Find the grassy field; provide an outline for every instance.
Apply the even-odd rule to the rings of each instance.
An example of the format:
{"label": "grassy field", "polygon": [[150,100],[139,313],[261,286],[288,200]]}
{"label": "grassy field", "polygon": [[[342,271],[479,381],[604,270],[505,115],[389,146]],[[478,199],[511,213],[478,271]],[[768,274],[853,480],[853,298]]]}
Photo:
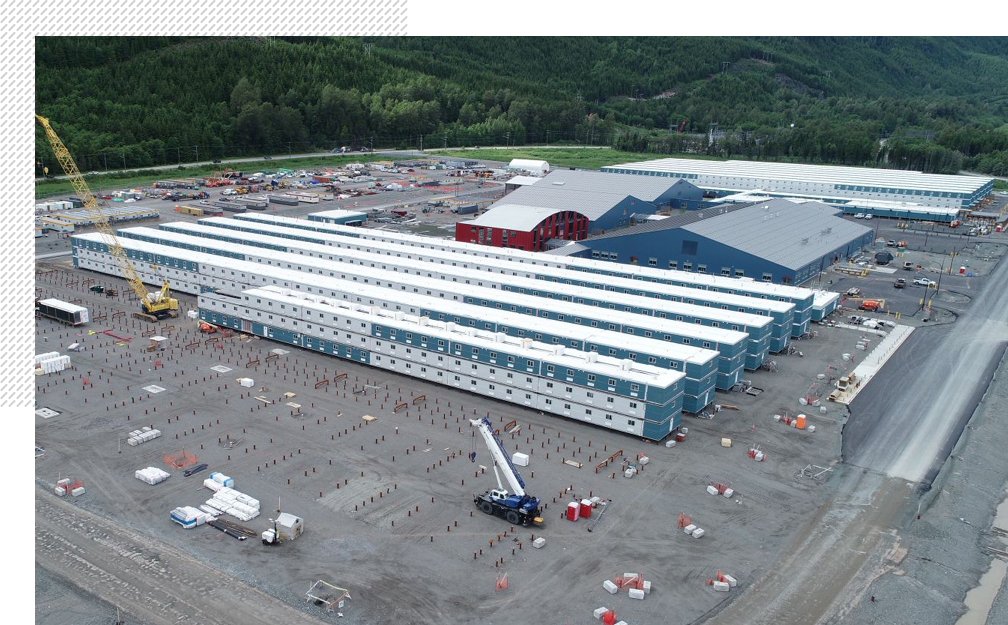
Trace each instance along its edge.
{"label": "grassy field", "polygon": [[[671,156],[651,153],[638,153],[621,151],[610,148],[562,147],[531,147],[533,148],[467,149],[429,150],[430,153],[444,156],[495,161],[506,163],[515,158],[522,158],[548,161],[551,166],[597,169],[603,166],[635,161],[650,160]],[[697,159],[696,155],[689,156]]]}
{"label": "grassy field", "polygon": [[[85,175],[85,179],[93,192],[97,194],[103,190],[118,190],[128,188],[145,186],[159,180],[209,176],[229,164],[225,162],[221,165],[193,167],[181,167],[161,170]],[[232,164],[232,169],[250,171],[271,171],[282,168],[287,169],[301,169],[325,166],[335,166],[348,163],[390,160],[389,155],[377,154],[353,154],[295,159],[284,159],[253,161]],[[35,199],[74,194],[72,186],[65,178],[35,183]]]}

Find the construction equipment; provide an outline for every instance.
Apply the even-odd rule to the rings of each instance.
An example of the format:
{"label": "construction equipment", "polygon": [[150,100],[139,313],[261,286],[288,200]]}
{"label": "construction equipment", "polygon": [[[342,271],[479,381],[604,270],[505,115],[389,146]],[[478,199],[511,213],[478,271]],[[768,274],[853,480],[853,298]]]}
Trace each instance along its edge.
{"label": "construction equipment", "polygon": [[[488,419],[484,418],[479,420],[470,420],[471,425],[479,430],[494,460],[494,471],[498,485],[498,489],[489,489],[482,494],[474,496],[474,504],[484,513],[504,518],[513,525],[541,524],[540,509],[540,499],[526,494],[523,481]],[[500,478],[501,470],[513,491],[510,493],[504,488]]]}
{"label": "construction equipment", "polygon": [[211,334],[217,332],[217,327],[204,321],[199,321],[199,330],[203,333]]}
{"label": "construction equipment", "polygon": [[35,118],[43,128],[54,154],[78,196],[93,216],[97,229],[111,241],[109,249],[120,270],[140,301],[142,311],[134,313],[134,317],[154,322],[170,317],[178,317],[178,301],[171,297],[168,281],[165,279],[159,293],[150,293],[137,272],[126,253],[119,243],[106,215],[100,209],[95,198],[66,147],[51,126],[47,118],[35,114]]}

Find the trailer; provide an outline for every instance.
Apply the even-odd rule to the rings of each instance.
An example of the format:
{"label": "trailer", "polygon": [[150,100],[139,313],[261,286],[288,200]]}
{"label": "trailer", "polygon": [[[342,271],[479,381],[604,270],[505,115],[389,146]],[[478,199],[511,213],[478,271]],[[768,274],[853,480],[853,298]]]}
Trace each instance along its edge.
{"label": "trailer", "polygon": [[37,302],[36,306],[36,310],[39,315],[73,326],[83,325],[89,321],[89,312],[87,308],[79,305],[73,304],[56,299],[45,299]]}
{"label": "trailer", "polygon": [[291,206],[299,206],[299,198],[289,195],[272,194],[267,196],[270,204],[279,204]]}

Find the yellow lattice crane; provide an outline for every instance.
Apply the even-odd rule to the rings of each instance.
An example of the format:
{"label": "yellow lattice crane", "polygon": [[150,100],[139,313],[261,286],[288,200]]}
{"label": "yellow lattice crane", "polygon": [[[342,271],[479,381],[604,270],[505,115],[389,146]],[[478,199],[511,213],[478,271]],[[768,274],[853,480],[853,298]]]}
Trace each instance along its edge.
{"label": "yellow lattice crane", "polygon": [[134,317],[154,322],[161,319],[178,316],[178,301],[170,296],[169,282],[165,279],[159,293],[152,293],[147,289],[124,249],[119,243],[106,215],[99,206],[68,150],[52,128],[47,118],[35,114],[35,118],[43,128],[56,158],[79,197],[94,219],[98,231],[104,235],[110,243],[108,247],[121,272],[141,302],[142,312],[134,313]]}

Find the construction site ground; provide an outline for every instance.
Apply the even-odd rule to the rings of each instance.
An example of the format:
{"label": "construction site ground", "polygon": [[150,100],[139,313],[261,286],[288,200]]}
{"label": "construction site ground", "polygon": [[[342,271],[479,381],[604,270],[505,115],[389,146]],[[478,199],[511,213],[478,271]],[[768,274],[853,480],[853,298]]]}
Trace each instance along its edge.
{"label": "construction site ground", "polygon": [[[838,462],[845,407],[823,401],[826,412],[799,404],[800,397],[829,394],[832,382],[868,354],[854,346],[866,334],[848,328],[816,326],[817,336],[792,343],[803,355],[773,355],[779,370],[745,373],[761,394],[718,393],[716,402],[732,406],[707,419],[686,416],[687,440],[673,448],[250,336],[200,333],[195,322],[184,317],[154,326],[129,318],[137,303],[120,280],[74,270],[62,262],[39,262],[36,284],[42,295],[80,301],[91,309],[92,322],[81,329],[38,320],[37,352],[62,351],[77,341],[70,370],[37,378],[37,406],[60,414],[36,420],[36,443],[47,451],[36,463],[38,575],[95,596],[95,602],[80,602],[80,612],[121,607],[136,623],[174,623],[187,611],[192,622],[235,622],[232,604],[199,599],[205,588],[185,580],[189,566],[196,577],[212,570],[223,589],[244,583],[276,616],[289,606],[314,618],[335,622],[337,617],[305,602],[304,593],[319,578],[349,589],[352,598],[341,611],[350,623],[513,622],[515,611],[535,606],[536,619],[546,622],[589,622],[593,608],[605,605],[628,623],[691,622],[712,615],[776,565],[779,557],[832,493],[831,469]],[[208,526],[185,530],[168,518],[173,507],[201,504],[212,495],[201,483],[214,470],[233,476],[236,488],[260,500],[263,514],[245,525],[261,533],[276,507],[305,518],[305,535],[290,543],[268,548],[255,538],[240,542]],[[498,428],[515,419],[521,430],[501,436],[509,450],[530,453],[531,465],[521,469],[530,493],[544,499],[543,528],[519,528],[475,510],[472,495],[496,485],[487,451],[467,421],[486,414]],[[116,553],[127,553],[176,573],[162,578],[148,571],[150,589],[93,582],[95,570],[129,579],[134,574]],[[561,518],[567,502],[592,495],[612,501],[594,531]],[[604,592],[602,581],[637,570],[654,585],[644,602]],[[163,464],[164,453],[189,451],[210,468],[189,478]],[[58,476],[83,480],[87,494],[58,503],[51,493]],[[149,465],[168,469],[173,476],[155,487],[134,479],[133,472]],[[135,447],[125,444],[127,433],[146,425],[160,429],[163,436]],[[806,410],[815,433],[774,422],[773,414],[793,415]],[[739,579],[739,588],[719,594],[706,584],[720,570]],[[623,478],[621,468],[642,452],[651,460],[634,479]],[[680,512],[707,531],[697,540],[676,528]],[[89,292],[86,278],[120,290],[114,299]],[[170,337],[165,352],[144,352],[153,332]],[[736,490],[732,499],[706,494],[710,483],[722,483]],[[73,521],[64,533],[45,518],[55,511]],[[44,621],[60,603],[40,603],[36,618]],[[768,454],[761,464],[746,456],[753,444]],[[495,581],[506,572],[509,588],[495,592]],[[533,536],[547,538],[544,549],[532,549]],[[618,450],[623,453],[596,472],[596,466]],[[195,309],[193,298],[181,297],[182,310]],[[255,380],[252,389],[239,386],[241,376]],[[100,542],[86,537],[91,530],[109,538]]]}

